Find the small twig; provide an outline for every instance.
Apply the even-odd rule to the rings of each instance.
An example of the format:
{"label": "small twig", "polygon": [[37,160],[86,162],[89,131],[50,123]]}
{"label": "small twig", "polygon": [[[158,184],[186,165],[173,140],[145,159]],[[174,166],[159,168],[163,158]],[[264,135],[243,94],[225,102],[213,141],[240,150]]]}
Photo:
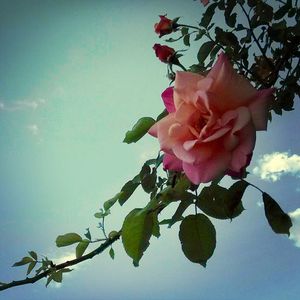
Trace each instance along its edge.
{"label": "small twig", "polygon": [[270,60],[266,55],[265,51],[264,50],[260,44],[257,38],[254,33],[253,29],[251,25],[251,21],[249,15],[246,11],[242,4],[239,3],[239,5],[243,11],[247,19],[249,25],[249,29],[253,38],[262,54],[265,59],[272,70],[274,67],[273,63]]}
{"label": "small twig", "polygon": [[[54,265],[55,270],[60,270],[70,266],[75,265],[89,259],[91,259],[95,256],[101,253],[107,248],[120,238],[120,232],[114,236],[113,237],[108,239],[102,244],[97,248],[89,253],[78,258],[56,265]],[[38,281],[43,278],[47,277],[53,271],[49,269],[33,277],[27,277],[27,278],[23,280],[13,281],[9,283],[0,285],[0,291],[1,291],[14,287],[28,284],[32,284]]]}
{"label": "small twig", "polygon": [[248,184],[248,185],[253,187],[262,193],[264,193],[264,191],[260,189],[260,188],[253,184],[243,179],[240,179],[243,181]]}

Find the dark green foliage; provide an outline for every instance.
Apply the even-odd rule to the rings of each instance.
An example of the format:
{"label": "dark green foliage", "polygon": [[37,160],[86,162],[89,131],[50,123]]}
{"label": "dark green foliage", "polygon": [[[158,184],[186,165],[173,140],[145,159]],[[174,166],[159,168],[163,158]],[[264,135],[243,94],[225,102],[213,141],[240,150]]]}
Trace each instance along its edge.
{"label": "dark green foliage", "polygon": [[200,48],[197,55],[197,58],[200,65],[204,65],[204,62],[207,57],[214,47],[215,46],[215,42],[213,41],[209,41],[204,43],[203,43]]}
{"label": "dark green foliage", "polygon": [[144,165],[139,175],[140,177],[141,183],[143,190],[147,193],[151,193],[156,187],[157,174],[156,173],[156,168],[151,169],[147,164],[144,164]]}
{"label": "dark green foliage", "polygon": [[232,219],[236,217],[241,214],[244,209],[241,200],[245,190],[248,185],[245,181],[238,181],[232,185],[229,189],[227,189],[216,184],[212,184],[211,186],[203,188],[197,200],[196,204],[203,212],[212,217],[219,219]]}
{"label": "dark green foliage", "polygon": [[182,220],[183,214],[189,206],[193,204],[193,201],[190,199],[182,201],[181,200],[174,214],[170,220],[168,224],[170,226],[168,226],[169,228],[174,224],[177,222]]}
{"label": "dark green foliage", "polygon": [[290,219],[289,215],[284,212],[279,205],[271,196],[264,192],[262,195],[264,204],[265,214],[269,224],[274,232],[280,234],[285,234],[290,235],[290,231],[289,231],[292,226],[291,217]]}
{"label": "dark green foliage", "polygon": [[130,180],[122,187],[121,192],[121,193],[118,198],[119,198],[118,200],[120,205],[123,205],[130,197],[139,185],[139,183],[135,182],[133,181],[135,180]]}
{"label": "dark green foliage", "polygon": [[216,3],[212,3],[207,9],[203,15],[200,23],[199,24],[199,25],[205,27],[206,29],[209,25],[212,19],[215,12],[215,10],[218,4]]}
{"label": "dark green foliage", "polygon": [[216,246],[216,232],[214,227],[210,220],[203,214],[198,214],[196,215],[190,215],[184,218],[180,226],[179,236],[184,254],[189,260],[195,263],[198,263],[205,267],[207,261],[212,255]]}

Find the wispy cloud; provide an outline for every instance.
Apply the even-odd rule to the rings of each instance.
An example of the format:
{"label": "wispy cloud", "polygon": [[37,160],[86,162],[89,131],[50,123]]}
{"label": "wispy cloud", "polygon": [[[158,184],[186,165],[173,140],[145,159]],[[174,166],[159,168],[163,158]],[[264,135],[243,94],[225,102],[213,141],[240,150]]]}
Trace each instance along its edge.
{"label": "wispy cloud", "polygon": [[275,182],[280,179],[282,175],[289,174],[295,176],[300,177],[300,156],[295,154],[291,155],[287,152],[273,152],[275,153],[266,154],[261,157],[258,161],[258,165],[253,168],[253,173],[261,178],[261,179]]}
{"label": "wispy cloud", "polygon": [[28,131],[33,135],[35,136],[39,135],[40,130],[39,129],[38,125],[36,124],[31,124],[27,126]]}
{"label": "wispy cloud", "polygon": [[138,163],[141,164],[145,162],[145,161],[149,159],[156,158],[158,154],[158,147],[151,147],[153,148],[149,147],[151,148],[146,149],[140,153],[140,155],[138,157]]}
{"label": "wispy cloud", "polygon": [[290,236],[289,238],[294,241],[296,247],[300,247],[300,208],[299,208],[294,211],[289,213],[289,215],[291,218],[293,226],[291,227],[290,232]]}
{"label": "wispy cloud", "polygon": [[1,103],[0,101],[0,110],[5,111],[9,111],[11,112],[23,110],[35,110],[46,103],[46,100],[42,98],[34,100],[22,100],[13,102],[8,104],[8,103],[2,101]]}

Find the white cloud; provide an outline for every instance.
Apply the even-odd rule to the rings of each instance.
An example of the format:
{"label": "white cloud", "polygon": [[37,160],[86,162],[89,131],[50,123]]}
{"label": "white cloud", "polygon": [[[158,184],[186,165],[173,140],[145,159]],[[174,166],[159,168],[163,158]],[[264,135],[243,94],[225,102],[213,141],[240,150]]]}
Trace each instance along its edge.
{"label": "white cloud", "polygon": [[291,218],[293,226],[291,227],[290,232],[290,236],[289,238],[294,241],[296,247],[300,247],[300,208],[299,208],[294,211],[289,213],[289,215]]}
{"label": "white cloud", "polygon": [[300,156],[295,154],[291,155],[287,152],[273,152],[275,153],[267,154],[263,155],[258,161],[258,165],[253,169],[253,173],[261,178],[261,179],[275,182],[275,181],[279,180],[282,175],[289,174],[295,176],[300,177]]}
{"label": "white cloud", "polygon": [[[71,252],[67,252],[69,253],[66,253],[62,256],[60,256],[55,259],[55,263],[58,264],[64,263],[64,262],[72,260],[76,258],[75,254]],[[71,267],[73,268],[77,266],[75,266],[75,265]]]}
{"label": "white cloud", "polygon": [[8,111],[12,112],[17,111],[29,109],[31,110],[35,110],[46,103],[46,100],[42,98],[35,100],[23,100],[12,102],[11,104],[3,103],[5,102],[0,102],[0,110]]}
{"label": "white cloud", "polygon": [[27,126],[27,128],[31,134],[35,136],[39,135],[39,128],[37,124],[31,124]]}

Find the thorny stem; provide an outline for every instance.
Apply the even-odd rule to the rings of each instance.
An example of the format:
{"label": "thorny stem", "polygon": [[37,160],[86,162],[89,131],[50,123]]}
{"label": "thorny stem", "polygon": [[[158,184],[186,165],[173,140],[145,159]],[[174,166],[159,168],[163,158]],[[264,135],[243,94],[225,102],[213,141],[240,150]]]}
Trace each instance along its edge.
{"label": "thorny stem", "polygon": [[[89,259],[91,259],[95,256],[101,253],[107,248],[120,238],[121,232],[120,232],[114,236],[113,237],[108,239],[102,244],[97,248],[89,253],[78,258],[56,265],[53,266],[55,270],[55,271],[63,269],[77,264]],[[32,284],[49,275],[50,275],[53,270],[54,269],[49,269],[33,277],[27,277],[27,278],[23,280],[13,281],[9,283],[0,285],[0,291],[1,291],[14,287],[28,284]]]}

